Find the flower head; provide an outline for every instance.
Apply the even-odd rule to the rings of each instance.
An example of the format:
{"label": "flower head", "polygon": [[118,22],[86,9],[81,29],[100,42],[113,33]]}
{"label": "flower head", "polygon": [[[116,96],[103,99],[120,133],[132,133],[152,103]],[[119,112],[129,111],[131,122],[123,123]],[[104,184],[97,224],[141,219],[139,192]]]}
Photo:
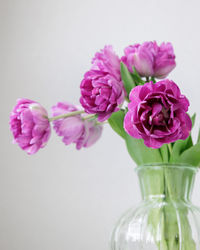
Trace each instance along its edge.
{"label": "flower head", "polygon": [[172,81],[167,79],[155,83],[149,82],[142,86],[141,85],[134,88],[133,89],[130,94],[130,99],[131,101],[128,106],[128,111],[125,117],[124,122],[124,128],[128,134],[135,138],[143,138],[146,146],[154,148],[159,148],[165,143],[170,143],[180,139],[184,140],[188,137],[192,127],[192,123],[190,118],[187,114],[189,103],[188,99],[183,95],[181,93],[177,85]]}
{"label": "flower head", "polygon": [[49,124],[47,111],[38,103],[34,101],[27,99],[22,98],[18,100],[16,105],[11,113],[10,118],[10,128],[12,132],[14,137],[14,141],[24,150],[29,154],[33,154],[37,152],[41,148],[45,146],[50,136],[50,124]]}
{"label": "flower head", "polygon": [[107,45],[99,52],[97,52],[92,60],[92,69],[94,70],[98,70],[105,73],[112,75],[119,81],[121,80],[120,71],[120,60],[113,50],[112,46],[111,45]]}
{"label": "flower head", "polygon": [[137,44],[129,46],[124,50],[125,55],[121,59],[127,66],[130,72],[134,71],[133,70],[133,66],[135,67],[137,71],[141,76],[145,76],[147,77],[151,76],[159,78],[164,78],[173,70],[176,65],[174,52],[171,43],[162,43],[159,47],[156,42],[145,42],[142,44]]}
{"label": "flower head", "polygon": [[[67,145],[72,144],[70,143],[75,143],[77,149],[81,149],[83,147],[88,147],[92,145],[98,140],[101,135],[102,131],[102,127],[101,125],[97,125],[95,121],[91,121],[83,120],[81,116],[82,115],[74,115],[76,116],[72,116],[53,121],[54,127],[55,130],[58,135],[63,137],[63,142]],[[53,116],[57,116],[69,113],[70,112],[77,111],[78,109],[79,108],[71,104],[64,102],[60,102],[58,103],[52,107],[52,112]]]}
{"label": "flower head", "polygon": [[123,84],[121,80],[120,71],[120,60],[114,52],[111,46],[105,46],[105,48],[96,54],[92,62],[92,67],[90,71],[86,72],[80,86],[81,90],[81,95],[80,102],[83,107],[87,113],[96,114],[98,115],[98,120],[101,121],[108,119],[113,112],[118,111],[120,106],[123,102],[126,94]]}

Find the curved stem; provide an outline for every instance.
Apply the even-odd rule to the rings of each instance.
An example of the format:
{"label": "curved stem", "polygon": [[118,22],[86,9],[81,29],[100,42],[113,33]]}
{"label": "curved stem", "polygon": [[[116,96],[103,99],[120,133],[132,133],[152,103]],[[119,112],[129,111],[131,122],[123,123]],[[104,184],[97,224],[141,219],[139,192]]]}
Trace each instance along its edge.
{"label": "curved stem", "polygon": [[94,118],[96,118],[96,114],[90,114],[90,115],[83,117],[82,116],[82,120],[88,120]]}
{"label": "curved stem", "polygon": [[61,115],[49,118],[48,117],[49,122],[60,119],[69,117],[77,115],[84,113],[86,112],[83,110],[77,110],[79,111],[75,111]]}
{"label": "curved stem", "polygon": [[103,125],[108,124],[108,121],[100,122],[98,122],[97,120],[96,125]]}

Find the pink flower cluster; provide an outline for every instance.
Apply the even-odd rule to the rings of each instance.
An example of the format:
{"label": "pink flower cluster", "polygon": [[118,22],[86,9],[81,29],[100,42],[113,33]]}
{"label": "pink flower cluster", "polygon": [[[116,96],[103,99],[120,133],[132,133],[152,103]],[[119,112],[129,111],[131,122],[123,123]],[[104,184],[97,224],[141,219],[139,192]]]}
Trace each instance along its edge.
{"label": "pink flower cluster", "polygon": [[[52,109],[53,118],[48,118],[47,111],[37,102],[26,99],[19,99],[12,112],[10,118],[10,127],[14,137],[14,141],[24,150],[29,154],[34,154],[41,148],[45,146],[50,136],[50,121],[53,121],[53,127],[58,136],[62,137],[63,142],[67,145],[75,143],[77,149],[93,145],[100,137],[102,133],[102,122],[108,119],[115,112],[122,108],[124,101],[128,99],[122,79],[120,69],[120,63],[122,62],[128,67],[129,80],[134,78],[133,66],[141,77],[149,77],[164,78],[173,70],[176,65],[174,52],[171,43],[163,43],[159,46],[154,42],[147,42],[128,46],[124,51],[125,55],[120,60],[113,50],[112,46],[105,46],[101,51],[96,53],[92,61],[90,70],[86,72],[80,85],[81,93],[80,102],[84,110],[80,111],[78,107],[65,102],[58,102]],[[189,135],[192,125],[190,117],[187,114],[189,103],[186,97],[182,95],[177,85],[172,81],[166,79],[155,83],[150,82],[134,87],[134,85],[129,97],[128,111],[125,116],[124,123],[124,130],[131,136],[138,139],[142,138],[146,146],[154,148],[160,148],[163,144],[174,142],[180,139],[185,140]]]}
{"label": "pink flower cluster", "polygon": [[[13,134],[14,138],[14,142],[18,144],[21,148],[29,154],[35,154],[39,149],[44,147],[47,143],[49,139],[51,130],[47,112],[40,104],[34,101],[26,99],[19,99],[10,116],[10,128]],[[88,147],[92,145],[100,138],[102,131],[102,126],[94,121],[85,120],[79,115],[75,115],[69,117],[57,119],[58,120],[53,121],[55,130],[58,135],[63,137],[63,142],[67,145],[72,143],[76,143],[76,148],[80,149],[83,147]],[[70,112],[76,111],[79,109],[73,105],[67,103],[63,103],[59,102],[58,104],[52,107],[53,117],[61,115],[62,116]]]}

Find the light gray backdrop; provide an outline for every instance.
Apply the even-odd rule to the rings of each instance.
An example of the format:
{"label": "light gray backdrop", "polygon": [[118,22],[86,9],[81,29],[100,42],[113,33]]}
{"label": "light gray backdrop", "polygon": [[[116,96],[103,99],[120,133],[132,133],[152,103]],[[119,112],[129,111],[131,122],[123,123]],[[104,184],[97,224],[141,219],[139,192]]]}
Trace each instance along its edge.
{"label": "light gray backdrop", "polygon": [[[165,1],[157,0],[109,0],[0,0],[0,106],[1,118],[0,141],[1,158],[0,173],[0,250],[9,250],[109,250],[108,245],[110,233],[115,222],[126,209],[137,204],[140,199],[137,177],[134,171],[135,166],[129,157],[122,140],[106,125],[102,138],[91,149],[84,149],[78,152],[73,145],[66,147],[53,132],[48,145],[34,156],[28,156],[16,145],[12,145],[12,137],[8,126],[9,114],[18,97],[26,97],[38,101],[48,109],[58,101],[67,101],[78,104],[79,98],[79,85],[84,73],[90,66],[91,59],[96,51],[102,48],[106,44],[113,44],[116,52],[121,56],[125,46],[137,42],[142,42],[148,40],[169,41],[173,43],[177,57],[177,67],[170,76],[181,88],[191,101],[190,113],[200,110],[200,66],[199,62],[200,54],[200,32],[199,28],[200,18],[199,10],[200,5],[198,0],[171,0]],[[199,187],[200,181],[198,179],[194,194],[194,202],[199,205]]]}

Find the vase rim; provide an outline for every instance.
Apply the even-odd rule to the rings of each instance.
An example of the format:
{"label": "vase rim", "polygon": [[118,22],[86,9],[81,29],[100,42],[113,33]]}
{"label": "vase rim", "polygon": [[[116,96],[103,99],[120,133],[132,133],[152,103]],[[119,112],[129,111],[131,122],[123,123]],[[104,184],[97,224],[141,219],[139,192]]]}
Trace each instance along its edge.
{"label": "vase rim", "polygon": [[158,169],[163,168],[180,169],[189,169],[195,172],[199,171],[198,170],[198,167],[193,166],[188,164],[182,163],[150,163],[146,164],[138,165],[135,170],[137,171],[135,172],[137,172],[143,169],[147,169],[151,168]]}

